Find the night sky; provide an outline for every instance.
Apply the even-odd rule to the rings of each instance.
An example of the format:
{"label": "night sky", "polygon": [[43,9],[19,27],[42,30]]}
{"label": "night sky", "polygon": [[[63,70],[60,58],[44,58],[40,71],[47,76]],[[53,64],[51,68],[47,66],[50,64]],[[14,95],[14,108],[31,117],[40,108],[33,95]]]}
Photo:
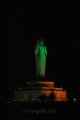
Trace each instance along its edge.
{"label": "night sky", "polygon": [[[77,91],[77,86],[79,86],[79,78],[80,80],[78,68],[79,68],[79,45],[76,41],[78,32],[77,29],[77,23],[75,24],[74,16],[72,12],[65,10],[56,10],[58,9],[48,10],[47,8],[43,10],[43,7],[40,11],[39,8],[37,13],[35,9],[31,10],[27,9],[28,8],[23,6],[19,5],[11,9],[11,13],[9,10],[3,12],[5,13],[2,22],[2,30],[3,40],[5,39],[4,35],[10,38],[11,39],[8,46],[9,50],[8,54],[9,62],[8,60],[9,66],[9,70],[8,74],[10,74],[8,82],[8,86],[9,88],[14,88],[16,84],[21,83],[25,81],[31,81],[35,79],[35,63],[33,49],[34,49],[35,41],[41,37],[43,37],[45,41],[45,45],[47,46],[48,56],[47,55],[46,75],[46,79],[49,80],[59,80],[64,81],[65,86],[71,88],[75,88]],[[11,83],[11,87],[10,86]]]}
{"label": "night sky", "polygon": [[[61,79],[66,76],[67,80],[68,79],[70,75],[71,77],[73,76],[71,72],[72,70],[75,74],[75,58],[76,54],[75,49],[75,41],[76,35],[74,34],[74,30],[72,21],[67,18],[65,14],[64,18],[63,15],[59,16],[49,16],[43,13],[41,16],[40,12],[37,16],[34,12],[27,14],[27,10],[25,10],[25,8],[16,7],[13,18],[13,34],[14,52],[14,59],[13,57],[14,62],[13,65],[14,71],[18,78],[20,77],[20,79],[27,79],[28,76],[34,76],[34,66],[35,68],[34,61],[34,55],[33,50],[35,42],[35,40],[39,39],[41,36],[45,39],[45,43],[47,47],[48,52],[47,61],[47,66],[46,70],[47,72],[47,76],[53,79],[59,78],[59,80],[61,76]],[[48,19],[49,17],[49,21]]]}

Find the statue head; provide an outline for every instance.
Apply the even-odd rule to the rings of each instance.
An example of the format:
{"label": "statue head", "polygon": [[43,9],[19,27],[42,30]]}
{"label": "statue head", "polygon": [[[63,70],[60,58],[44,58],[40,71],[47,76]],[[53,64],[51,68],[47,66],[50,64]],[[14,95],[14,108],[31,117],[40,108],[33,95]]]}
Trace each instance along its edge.
{"label": "statue head", "polygon": [[43,45],[44,43],[44,39],[42,37],[40,40],[40,45]]}

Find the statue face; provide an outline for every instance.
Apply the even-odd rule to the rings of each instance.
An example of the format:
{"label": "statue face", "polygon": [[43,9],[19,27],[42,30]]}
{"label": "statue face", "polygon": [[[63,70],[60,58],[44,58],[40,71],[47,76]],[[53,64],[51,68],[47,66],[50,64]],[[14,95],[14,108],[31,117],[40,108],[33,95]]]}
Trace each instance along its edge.
{"label": "statue face", "polygon": [[40,41],[40,44],[43,45],[44,44],[44,40],[43,37]]}

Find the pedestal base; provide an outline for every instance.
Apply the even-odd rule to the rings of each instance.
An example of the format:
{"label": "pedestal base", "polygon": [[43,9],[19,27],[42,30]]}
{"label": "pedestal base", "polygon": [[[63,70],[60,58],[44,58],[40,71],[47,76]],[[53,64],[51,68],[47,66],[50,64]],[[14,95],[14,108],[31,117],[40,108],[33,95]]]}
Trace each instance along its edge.
{"label": "pedestal base", "polygon": [[26,82],[26,87],[21,88],[23,87],[21,87],[17,88],[14,92],[14,101],[17,102],[25,102],[23,101],[27,102],[31,101],[32,102],[37,101],[41,101],[41,97],[44,96],[47,98],[47,102],[49,99],[48,99],[51,95],[54,96],[53,99],[53,101],[66,101],[67,99],[67,94],[66,90],[63,90],[63,88],[59,88],[55,87],[55,83],[52,81],[48,82],[50,81],[40,81],[32,82],[34,81],[30,82]]}

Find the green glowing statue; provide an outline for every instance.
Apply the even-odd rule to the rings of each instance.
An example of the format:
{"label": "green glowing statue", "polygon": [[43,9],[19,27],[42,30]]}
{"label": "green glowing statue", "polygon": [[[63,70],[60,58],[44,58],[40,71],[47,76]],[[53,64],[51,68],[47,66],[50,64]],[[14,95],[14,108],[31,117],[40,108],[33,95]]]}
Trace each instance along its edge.
{"label": "green glowing statue", "polygon": [[36,76],[41,77],[45,77],[45,70],[46,64],[47,50],[45,45],[44,47],[44,41],[45,40],[42,39],[38,40],[34,50],[36,62]]}

